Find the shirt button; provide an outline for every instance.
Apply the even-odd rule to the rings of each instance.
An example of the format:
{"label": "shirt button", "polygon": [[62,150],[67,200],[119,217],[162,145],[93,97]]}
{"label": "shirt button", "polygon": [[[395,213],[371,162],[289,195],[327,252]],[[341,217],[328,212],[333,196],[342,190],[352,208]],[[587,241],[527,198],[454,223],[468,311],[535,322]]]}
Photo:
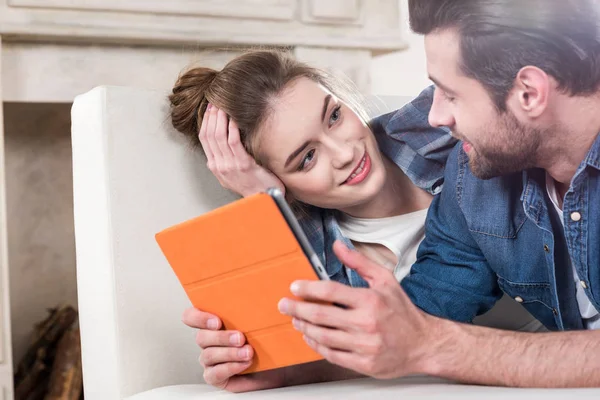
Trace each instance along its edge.
{"label": "shirt button", "polygon": [[522,297],[518,296],[516,296],[515,299],[515,301],[519,303],[523,303],[523,301]]}
{"label": "shirt button", "polygon": [[544,251],[548,253],[550,250],[548,245],[546,244],[544,244]]}
{"label": "shirt button", "polygon": [[578,212],[574,212],[570,214],[572,221],[577,222],[581,220],[581,214]]}
{"label": "shirt button", "polygon": [[589,288],[588,287],[585,281],[581,280],[580,282],[581,286],[585,289]]}

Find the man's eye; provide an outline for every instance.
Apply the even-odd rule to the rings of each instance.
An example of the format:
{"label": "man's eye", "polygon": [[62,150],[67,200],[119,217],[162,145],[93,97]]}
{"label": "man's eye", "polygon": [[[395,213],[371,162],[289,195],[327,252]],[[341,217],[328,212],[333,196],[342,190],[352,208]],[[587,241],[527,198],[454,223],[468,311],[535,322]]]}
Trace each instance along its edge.
{"label": "man's eye", "polygon": [[330,117],[330,126],[332,125],[339,120],[341,112],[341,106],[338,105],[333,111]]}
{"label": "man's eye", "polygon": [[455,101],[455,97],[449,96],[447,93],[443,92],[442,92],[445,99],[451,103]]}
{"label": "man's eye", "polygon": [[302,160],[298,168],[299,171],[304,170],[307,166],[313,159],[314,158],[315,150],[313,149],[306,153],[306,154]]}

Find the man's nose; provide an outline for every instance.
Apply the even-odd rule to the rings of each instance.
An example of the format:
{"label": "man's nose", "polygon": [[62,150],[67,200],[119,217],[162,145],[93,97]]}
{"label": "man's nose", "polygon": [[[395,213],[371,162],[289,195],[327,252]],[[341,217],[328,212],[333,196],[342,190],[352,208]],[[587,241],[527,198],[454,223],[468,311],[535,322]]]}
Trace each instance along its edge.
{"label": "man's nose", "polygon": [[454,126],[455,122],[453,115],[449,108],[446,100],[442,98],[440,91],[436,87],[434,94],[433,103],[428,116],[428,121],[431,126],[436,127],[441,127],[443,126],[450,127]]}

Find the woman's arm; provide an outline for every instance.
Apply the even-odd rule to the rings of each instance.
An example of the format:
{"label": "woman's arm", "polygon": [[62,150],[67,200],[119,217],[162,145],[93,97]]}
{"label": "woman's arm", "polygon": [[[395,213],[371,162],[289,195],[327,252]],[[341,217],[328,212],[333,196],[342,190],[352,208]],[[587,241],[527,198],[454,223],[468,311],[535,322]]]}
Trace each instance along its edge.
{"label": "woman's arm", "polygon": [[229,119],[224,111],[209,105],[202,122],[199,134],[199,138],[207,159],[207,165],[209,169],[215,176],[222,186],[245,197],[264,191],[271,187],[277,187],[285,194],[285,187],[276,176],[266,169],[258,165],[255,161],[246,151],[241,142],[239,129],[235,121]]}

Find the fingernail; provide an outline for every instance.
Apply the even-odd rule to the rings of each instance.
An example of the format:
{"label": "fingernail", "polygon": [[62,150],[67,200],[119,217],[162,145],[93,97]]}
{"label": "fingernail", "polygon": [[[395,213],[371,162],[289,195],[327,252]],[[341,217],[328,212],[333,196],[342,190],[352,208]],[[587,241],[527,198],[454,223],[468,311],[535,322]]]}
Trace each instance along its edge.
{"label": "fingernail", "polygon": [[295,318],[294,319],[293,317],[292,322],[294,329],[299,330],[300,330],[300,324],[301,324],[299,320]]}
{"label": "fingernail", "polygon": [[214,318],[210,318],[207,322],[207,327],[214,330],[218,328],[218,320]]}
{"label": "fingernail", "polygon": [[290,291],[295,295],[297,295],[299,291],[300,287],[299,283],[297,282],[293,282],[290,287]]}
{"label": "fingernail", "polygon": [[241,338],[240,334],[235,333],[230,336],[230,343],[233,345],[237,345],[241,344]]}
{"label": "fingernail", "polygon": [[238,351],[238,356],[242,359],[244,359],[248,358],[249,354],[249,350],[247,348],[243,348]]}
{"label": "fingernail", "polygon": [[304,340],[309,346],[314,347],[314,343],[316,343],[311,339],[309,338],[305,335],[303,335],[303,338]]}
{"label": "fingernail", "polygon": [[289,301],[286,299],[282,299],[278,304],[278,308],[281,313],[283,314],[287,314],[289,311]]}

